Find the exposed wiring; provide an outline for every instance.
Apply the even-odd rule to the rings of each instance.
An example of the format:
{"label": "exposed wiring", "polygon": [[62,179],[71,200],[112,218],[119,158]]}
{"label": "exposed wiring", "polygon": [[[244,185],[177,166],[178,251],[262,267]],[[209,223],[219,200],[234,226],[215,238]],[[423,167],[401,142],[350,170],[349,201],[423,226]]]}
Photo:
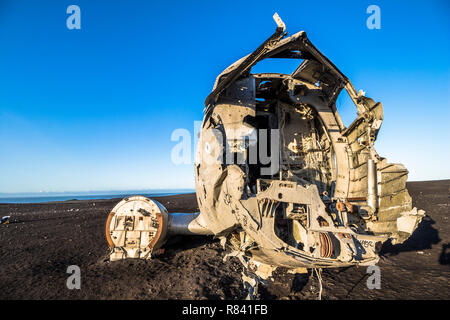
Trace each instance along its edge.
{"label": "exposed wiring", "polygon": [[319,284],[319,293],[318,300],[322,300],[322,292],[323,288],[322,283],[322,279],[321,274],[322,270],[323,269],[319,268],[320,269],[314,268],[314,273],[315,271]]}

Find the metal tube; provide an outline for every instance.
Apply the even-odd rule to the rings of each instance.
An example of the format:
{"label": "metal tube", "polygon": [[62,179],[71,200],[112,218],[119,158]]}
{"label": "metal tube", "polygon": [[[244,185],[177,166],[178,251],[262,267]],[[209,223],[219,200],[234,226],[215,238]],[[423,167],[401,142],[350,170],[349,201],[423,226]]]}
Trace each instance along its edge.
{"label": "metal tube", "polygon": [[207,228],[205,226],[199,212],[194,213],[169,213],[168,232],[169,234],[190,235],[213,235],[213,233]]}
{"label": "metal tube", "polygon": [[369,207],[373,209],[373,212],[376,212],[377,204],[377,198],[376,177],[376,165],[374,161],[375,160],[369,159],[367,163],[367,171],[368,169],[367,176],[368,185],[367,198],[367,203]]}

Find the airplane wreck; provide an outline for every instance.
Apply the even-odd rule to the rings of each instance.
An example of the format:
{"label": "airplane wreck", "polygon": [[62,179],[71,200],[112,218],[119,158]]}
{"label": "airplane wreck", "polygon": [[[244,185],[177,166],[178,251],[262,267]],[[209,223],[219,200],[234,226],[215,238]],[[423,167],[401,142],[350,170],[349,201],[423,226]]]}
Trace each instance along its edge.
{"label": "airplane wreck", "polygon": [[[392,164],[377,154],[374,145],[383,120],[383,105],[356,91],[349,79],[311,43],[305,32],[301,31],[288,37],[282,20],[275,13],[276,31],[253,52],[237,61],[223,71],[217,78],[213,90],[205,100],[205,112],[199,139],[195,167],[196,195],[200,213],[169,213],[159,202],[140,196],[125,198],[112,209],[106,224],[106,237],[110,247],[112,261],[128,258],[149,259],[160,251],[167,239],[173,234],[192,235],[213,235],[220,238],[223,246],[231,250],[229,256],[238,257],[245,267],[243,278],[250,292],[256,292],[257,285],[267,279],[278,266],[297,271],[307,268],[314,269],[376,264],[382,244],[389,239],[395,244],[404,242],[414,231],[424,215],[424,211],[412,207],[412,200],[406,188],[408,170],[402,164]],[[292,74],[270,73],[251,73],[252,66],[267,58],[278,59],[298,59],[301,63]],[[356,107],[357,117],[348,127],[344,126],[336,106],[336,99],[345,89]]]}

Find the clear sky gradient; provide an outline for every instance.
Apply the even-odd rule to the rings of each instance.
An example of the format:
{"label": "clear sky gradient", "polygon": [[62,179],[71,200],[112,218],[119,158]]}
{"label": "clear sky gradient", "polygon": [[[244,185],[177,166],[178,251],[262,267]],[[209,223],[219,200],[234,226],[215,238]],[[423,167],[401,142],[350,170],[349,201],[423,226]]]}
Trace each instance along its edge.
{"label": "clear sky gradient", "polygon": [[[277,11],[286,24],[289,35],[304,29],[312,42],[350,78],[357,90],[362,89],[375,100],[383,102],[385,119],[376,144],[378,153],[393,162],[402,162],[410,171],[409,180],[450,179],[449,45],[450,33],[450,1],[273,1],[79,1],[0,1],[0,192],[17,192],[189,188],[194,186],[193,165],[176,165],[171,162],[171,150],[176,143],[170,140],[171,133],[179,127],[193,131],[194,121],[202,120],[203,102],[211,89],[217,74],[234,61],[251,52],[275,30],[272,14]],[[70,30],[66,27],[67,7],[76,3],[81,9],[81,30]],[[366,26],[367,6],[377,4],[381,10],[381,30],[369,30]],[[338,107],[348,125],[356,115],[355,107],[340,99]],[[296,66],[282,62],[280,68],[257,66],[254,71],[289,72]]]}

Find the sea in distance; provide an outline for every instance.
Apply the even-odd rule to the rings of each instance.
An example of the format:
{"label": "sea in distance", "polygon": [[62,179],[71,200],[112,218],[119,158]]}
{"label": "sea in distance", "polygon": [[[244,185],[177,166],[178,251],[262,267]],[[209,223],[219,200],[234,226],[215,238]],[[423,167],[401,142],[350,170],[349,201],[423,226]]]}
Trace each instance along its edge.
{"label": "sea in distance", "polygon": [[148,197],[156,197],[173,195],[190,193],[194,193],[195,189],[163,189],[159,190],[131,190],[109,191],[73,192],[49,192],[27,193],[0,193],[0,203],[36,203],[60,201],[75,200],[88,200],[103,199],[124,198],[128,196],[137,195]]}

